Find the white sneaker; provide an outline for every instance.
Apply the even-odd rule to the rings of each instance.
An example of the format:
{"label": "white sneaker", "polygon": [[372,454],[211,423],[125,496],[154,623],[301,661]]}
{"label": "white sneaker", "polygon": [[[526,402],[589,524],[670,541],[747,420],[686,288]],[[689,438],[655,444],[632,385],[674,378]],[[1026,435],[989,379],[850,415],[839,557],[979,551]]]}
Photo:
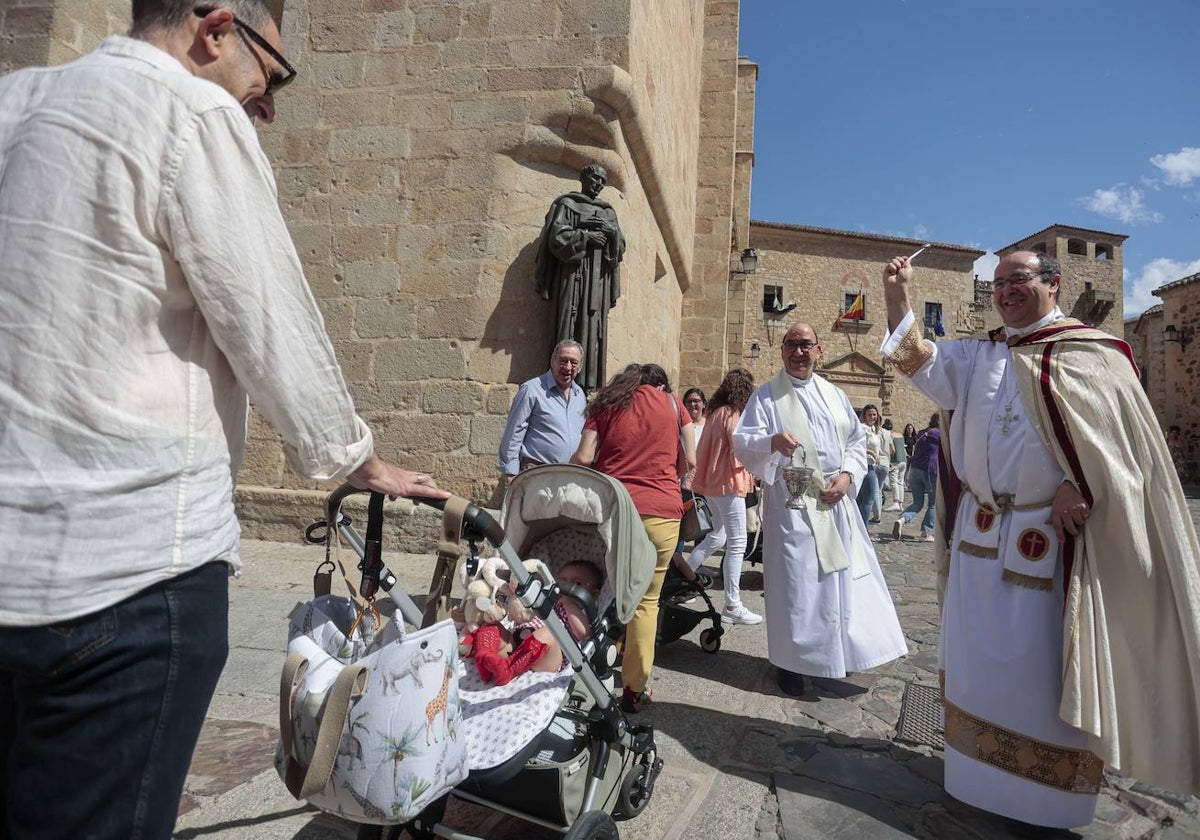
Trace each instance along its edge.
{"label": "white sneaker", "polygon": [[902,506],[898,503],[894,502],[894,503],[886,509],[890,512],[899,511],[903,510]]}
{"label": "white sneaker", "polygon": [[899,518],[894,521],[892,532],[893,539],[898,540],[902,539],[902,533],[903,519]]}
{"label": "white sneaker", "polygon": [[732,624],[757,625],[763,621],[763,617],[751,611],[742,604],[728,605],[722,610],[722,622]]}

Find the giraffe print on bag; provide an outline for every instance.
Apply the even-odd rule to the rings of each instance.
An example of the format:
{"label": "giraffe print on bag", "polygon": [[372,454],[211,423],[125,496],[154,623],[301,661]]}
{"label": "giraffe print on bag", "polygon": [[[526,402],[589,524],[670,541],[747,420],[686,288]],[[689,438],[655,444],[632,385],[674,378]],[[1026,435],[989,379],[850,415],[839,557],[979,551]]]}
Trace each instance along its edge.
{"label": "giraffe print on bag", "polygon": [[454,667],[452,662],[447,662],[444,671],[444,676],[440,691],[426,707],[426,744],[436,743],[440,739],[436,738],[431,742],[430,737],[433,731],[433,725],[438,713],[442,715],[444,729],[447,725],[447,718],[448,696],[451,681],[454,675]]}

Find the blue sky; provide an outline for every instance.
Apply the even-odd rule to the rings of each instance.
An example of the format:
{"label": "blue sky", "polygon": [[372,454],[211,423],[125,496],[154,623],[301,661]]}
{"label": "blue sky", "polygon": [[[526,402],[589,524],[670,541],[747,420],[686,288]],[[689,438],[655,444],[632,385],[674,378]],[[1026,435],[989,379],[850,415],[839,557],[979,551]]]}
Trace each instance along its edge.
{"label": "blue sky", "polygon": [[[741,0],[741,53],[759,64],[752,205],[753,219],[856,230],[996,249],[1056,222],[1124,234],[1125,312],[1131,316],[1160,301],[1150,290],[1200,270],[1200,3],[1195,0],[1077,0],[976,2],[972,0],[862,0],[852,3],[793,0]],[[976,264],[981,276],[990,279],[996,260],[990,253]]]}

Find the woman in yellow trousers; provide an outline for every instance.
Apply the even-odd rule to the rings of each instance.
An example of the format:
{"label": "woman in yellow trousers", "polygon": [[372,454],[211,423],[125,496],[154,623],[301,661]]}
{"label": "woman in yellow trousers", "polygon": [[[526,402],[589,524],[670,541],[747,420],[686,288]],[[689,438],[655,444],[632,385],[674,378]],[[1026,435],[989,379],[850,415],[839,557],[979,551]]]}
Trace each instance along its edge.
{"label": "woman in yellow trousers", "polygon": [[581,443],[571,462],[593,467],[623,482],[642,519],[648,537],[656,551],[656,573],[626,629],[622,669],[623,692],[620,705],[626,712],[638,712],[651,697],[647,684],[653,666],[659,595],[678,540],[679,526],[683,511],[679,490],[679,449],[683,448],[687,469],[695,466],[695,448],[690,416],[672,393],[666,373],[657,364],[631,365],[595,393],[588,407]]}

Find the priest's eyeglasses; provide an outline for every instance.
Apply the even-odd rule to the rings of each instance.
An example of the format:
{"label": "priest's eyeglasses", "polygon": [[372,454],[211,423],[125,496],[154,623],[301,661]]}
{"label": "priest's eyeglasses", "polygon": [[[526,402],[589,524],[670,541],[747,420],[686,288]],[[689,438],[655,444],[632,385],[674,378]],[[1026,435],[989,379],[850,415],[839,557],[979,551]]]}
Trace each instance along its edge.
{"label": "priest's eyeglasses", "polygon": [[806,352],[811,351],[817,344],[817,342],[805,340],[800,341],[784,341],[782,346],[785,351],[789,353],[799,350]]}
{"label": "priest's eyeglasses", "polygon": [[999,290],[1005,287],[1005,285],[1020,286],[1024,286],[1042,277],[1049,275],[1049,272],[1040,272],[1033,274],[1018,273],[1006,278],[995,278],[993,281],[993,291]]}
{"label": "priest's eyeglasses", "polygon": [[[282,70],[271,68],[267,74],[267,82],[265,95],[273,96],[293,81],[299,72],[259,33],[234,14],[233,22],[242,34],[268,54],[279,66]],[[192,10],[195,16],[201,18],[205,17],[217,8],[212,6],[200,6]]]}

